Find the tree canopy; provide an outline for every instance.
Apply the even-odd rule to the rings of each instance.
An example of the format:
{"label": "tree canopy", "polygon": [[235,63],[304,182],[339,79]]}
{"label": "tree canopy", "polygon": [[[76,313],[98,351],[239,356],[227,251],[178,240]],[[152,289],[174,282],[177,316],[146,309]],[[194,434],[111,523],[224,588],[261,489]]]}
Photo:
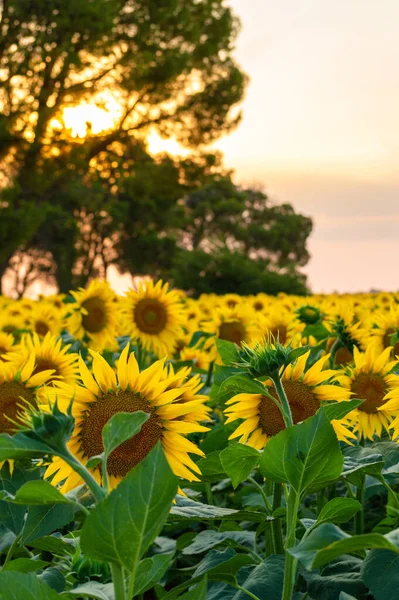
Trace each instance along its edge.
{"label": "tree canopy", "polygon": [[[14,273],[18,294],[35,275],[55,279],[60,290],[64,292],[96,275],[104,276],[112,263],[123,271],[167,277],[198,294],[211,284],[222,289],[230,274],[247,271],[242,280],[255,289],[269,287],[272,292],[288,287],[304,289],[304,281],[296,269],[307,262],[306,239],[312,227],[309,219],[295,213],[290,205],[274,206],[260,191],[238,189],[222,166],[220,156],[205,151],[203,147],[237,126],[241,116],[237,106],[242,99],[247,79],[232,56],[240,23],[222,0],[52,0],[3,0],[0,21],[0,155],[2,178],[0,182],[0,281],[7,269]],[[88,119],[84,137],[74,137],[64,122],[65,109],[85,104],[112,111],[112,122],[99,132]],[[164,136],[172,136],[192,153],[186,158],[149,155],[145,140],[152,129]],[[201,265],[198,282],[189,276],[190,267]],[[25,276],[19,278],[17,270],[23,263]]]}

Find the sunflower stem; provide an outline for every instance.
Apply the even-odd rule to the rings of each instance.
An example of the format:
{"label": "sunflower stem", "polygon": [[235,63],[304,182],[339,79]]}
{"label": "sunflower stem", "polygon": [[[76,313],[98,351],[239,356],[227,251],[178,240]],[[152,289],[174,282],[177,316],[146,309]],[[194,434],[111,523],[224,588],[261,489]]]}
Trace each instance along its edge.
{"label": "sunflower stem", "polygon": [[364,477],[363,477],[361,485],[357,487],[356,494],[356,499],[361,503],[362,509],[355,514],[354,519],[355,530],[355,534],[359,535],[363,534],[364,530],[364,498],[365,494]]}
{"label": "sunflower stem", "polygon": [[73,470],[77,472],[84,481],[91,491],[97,503],[102,500],[106,497],[106,491],[99,485],[91,474],[86,467],[75,458],[65,446],[64,450],[59,455]]}
{"label": "sunflower stem", "polygon": [[297,563],[298,561],[287,551],[295,545],[296,539],[296,526],[300,501],[300,494],[291,487],[287,500],[287,532],[285,546],[285,561],[284,580],[282,600],[291,600],[293,593],[296,577]]}
{"label": "sunflower stem", "polygon": [[11,545],[7,553],[2,569],[4,568],[7,563],[11,560],[17,547],[19,546],[19,542],[21,538],[21,535],[17,535],[19,536],[16,536]]}
{"label": "sunflower stem", "polygon": [[206,387],[210,387],[211,385],[212,378],[214,366],[214,361],[211,361],[208,368],[207,377],[205,385]]}
{"label": "sunflower stem", "polygon": [[122,567],[116,563],[110,563],[110,567],[114,589],[114,596],[115,600],[126,600],[126,594],[123,573]]}
{"label": "sunflower stem", "polygon": [[[284,549],[281,518],[275,518],[272,522],[272,530],[273,542],[274,550],[276,554],[284,554]],[[282,486],[278,483],[274,483],[272,511],[274,511],[281,507],[282,492]]]}
{"label": "sunflower stem", "polygon": [[272,378],[272,380],[276,391],[281,403],[281,407],[280,409],[282,413],[286,427],[292,426],[293,422],[292,415],[289,403],[284,389],[279,375]]}
{"label": "sunflower stem", "polygon": [[272,506],[267,497],[264,490],[261,485],[258,484],[254,478],[250,477],[248,477],[248,481],[254,485],[258,490],[261,495],[268,515],[271,516],[273,510]]}
{"label": "sunflower stem", "polygon": [[330,369],[333,369],[335,366],[335,358],[338,350],[342,347],[344,347],[344,345],[339,337],[338,337],[333,344],[330,354],[329,365]]}

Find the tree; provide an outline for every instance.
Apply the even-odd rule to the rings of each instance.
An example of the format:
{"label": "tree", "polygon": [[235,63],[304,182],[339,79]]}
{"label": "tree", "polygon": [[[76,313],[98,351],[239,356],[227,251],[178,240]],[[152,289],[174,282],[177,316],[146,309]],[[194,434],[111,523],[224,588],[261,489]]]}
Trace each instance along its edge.
{"label": "tree", "polygon": [[[70,221],[78,214],[90,219],[85,197],[76,198],[76,189],[90,189],[93,172],[124,144],[143,137],[154,127],[163,135],[173,134],[180,143],[193,147],[210,142],[237,126],[241,115],[231,109],[242,99],[246,77],[234,62],[232,52],[238,28],[237,20],[221,0],[67,0],[3,0],[0,21],[0,106],[0,151],[1,167],[6,173],[6,190],[2,193],[0,205],[1,278],[12,256],[20,246],[41,245],[44,240],[58,240],[51,251],[57,266],[57,279],[62,290],[69,284],[67,272],[78,259],[73,239],[81,226]],[[107,130],[95,134],[88,122],[85,140],[74,139],[69,132],[54,125],[57,120],[62,123],[64,108],[86,102],[104,106],[113,100],[115,107],[115,120]],[[71,254],[59,247],[68,239],[72,242]],[[103,222],[97,235],[104,239]],[[93,206],[93,195],[88,193],[88,204]],[[14,230],[16,221],[19,229],[10,236],[6,233]],[[61,221],[66,214],[68,223],[67,229]],[[99,224],[97,220],[93,227],[98,230]],[[60,211],[53,210],[56,203]]]}
{"label": "tree", "polygon": [[311,219],[295,212],[290,204],[275,204],[260,190],[242,188],[234,184],[229,174],[216,177],[206,185],[187,195],[185,202],[185,220],[184,229],[186,235],[172,271],[176,285],[190,290],[195,294],[212,291],[219,293],[235,292],[245,294],[263,292],[274,294],[281,291],[298,294],[306,293],[306,279],[297,269],[306,264],[309,258],[306,243],[312,229]]}

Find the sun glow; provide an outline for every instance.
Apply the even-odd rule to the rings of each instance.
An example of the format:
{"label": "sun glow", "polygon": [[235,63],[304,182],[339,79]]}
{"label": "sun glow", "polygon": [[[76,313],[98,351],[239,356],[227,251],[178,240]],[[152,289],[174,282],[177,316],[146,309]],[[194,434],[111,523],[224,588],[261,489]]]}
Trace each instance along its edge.
{"label": "sun glow", "polygon": [[120,117],[122,108],[113,98],[95,103],[83,103],[76,106],[72,106],[64,108],[60,117],[52,119],[51,125],[56,129],[67,129],[73,137],[78,138],[83,138],[91,134],[96,135],[104,131],[111,129],[117,122]]}

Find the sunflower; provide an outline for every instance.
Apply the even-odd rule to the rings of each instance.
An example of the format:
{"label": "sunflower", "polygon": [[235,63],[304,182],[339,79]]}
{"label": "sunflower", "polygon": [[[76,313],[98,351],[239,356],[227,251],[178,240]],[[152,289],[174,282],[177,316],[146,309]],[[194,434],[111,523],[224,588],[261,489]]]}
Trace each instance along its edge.
{"label": "sunflower", "polygon": [[154,353],[157,357],[173,352],[177,337],[183,335],[182,326],[184,322],[184,312],[179,293],[169,290],[167,283],[163,284],[161,280],[154,284],[153,280],[147,280],[140,283],[137,290],[131,290],[122,301],[121,309],[124,331],[133,338],[140,341],[144,349]]}
{"label": "sunflower", "polygon": [[48,332],[44,338],[39,337],[36,333],[24,336],[21,343],[14,352],[9,352],[6,359],[19,367],[27,361],[31,353],[34,352],[36,359],[33,374],[39,373],[46,370],[52,370],[53,372],[51,379],[60,379],[68,383],[73,383],[77,380],[78,372],[78,367],[77,362],[78,358],[78,354],[68,352],[71,346],[67,345],[63,347],[61,339],[57,338]]}
{"label": "sunflower", "polygon": [[354,424],[354,431],[358,432],[361,438],[373,439],[374,434],[381,435],[383,428],[388,432],[393,419],[399,412],[399,376],[389,373],[398,362],[389,360],[392,348],[388,347],[380,354],[374,345],[370,345],[364,353],[354,348],[354,366],[346,368],[346,375],[339,377],[339,382],[348,395],[365,401],[356,410],[351,412],[348,417]]}
{"label": "sunflower", "polygon": [[364,332],[359,321],[356,321],[356,317],[351,303],[342,303],[335,307],[330,308],[326,325],[330,331],[330,335],[327,341],[327,351],[331,350],[338,337],[341,340],[342,344],[335,353],[334,364],[337,367],[347,365],[353,361],[353,356],[354,348],[362,349],[364,345]]}
{"label": "sunflower", "polygon": [[18,346],[14,345],[15,341],[14,336],[10,333],[0,332],[0,361],[4,361],[10,352],[14,350]]}
{"label": "sunflower", "polygon": [[397,306],[391,305],[388,311],[384,312],[379,310],[373,314],[374,327],[368,332],[367,340],[368,344],[374,344],[380,353],[389,346],[393,346],[392,354],[395,356],[399,355],[399,309]]}
{"label": "sunflower", "polygon": [[[205,332],[214,334],[216,338],[234,343],[241,346],[244,342],[250,344],[260,339],[260,334],[257,315],[252,309],[249,304],[244,303],[232,309],[216,309],[212,315],[212,319],[204,323],[202,328]],[[213,353],[215,358],[218,357],[215,345]]]}
{"label": "sunflower", "polygon": [[301,337],[299,330],[303,328],[297,324],[291,313],[287,310],[281,310],[281,307],[270,311],[267,316],[260,315],[259,320],[259,326],[263,337],[273,336],[271,337],[283,345],[289,344],[294,347],[300,343]]}
{"label": "sunflower", "polygon": [[43,337],[50,333],[53,335],[58,335],[62,331],[63,325],[63,320],[60,311],[51,304],[44,302],[36,303],[32,311],[26,313],[26,326],[39,336]]}
{"label": "sunflower", "polygon": [[50,370],[45,370],[39,373],[34,373],[36,361],[35,351],[32,351],[26,363],[20,368],[11,363],[0,362],[0,433],[12,433],[15,429],[16,424],[22,424],[21,413],[30,407],[37,408],[37,397],[38,389],[49,380],[54,371]]}
{"label": "sunflower", "polygon": [[[134,467],[144,459],[157,443],[161,441],[167,459],[175,474],[190,481],[198,480],[199,469],[194,461],[190,458],[189,453],[203,456],[203,452],[184,436],[189,433],[206,431],[208,429],[196,422],[183,419],[188,415],[192,415],[204,401],[204,396],[193,396],[186,402],[183,396],[188,392],[183,383],[176,386],[172,383],[179,376],[174,374],[168,377],[165,373],[164,359],[157,361],[141,373],[133,353],[129,355],[129,345],[126,345],[120,357],[117,367],[117,374],[98,353],[92,352],[93,360],[93,375],[80,357],[79,361],[80,375],[84,385],[74,387],[61,382],[51,391],[58,400],[59,407],[65,411],[73,397],[72,412],[75,419],[75,430],[68,444],[70,451],[85,465],[89,458],[103,452],[102,429],[109,419],[115,414],[121,412],[134,412],[141,410],[150,414],[150,418],[144,424],[140,432],[114,450],[109,457],[107,468],[111,488],[115,487],[122,478]],[[69,490],[81,483],[78,475],[60,459],[56,458],[46,471],[46,477],[54,476],[52,482],[57,484],[65,480],[63,489]],[[92,473],[101,482],[101,472],[98,467]]]}
{"label": "sunflower", "polygon": [[113,345],[118,326],[117,311],[114,293],[106,281],[92,280],[86,290],[80,287],[78,291],[71,292],[77,303],[68,305],[71,309],[71,313],[68,319],[68,328],[71,334],[78,339],[83,339],[86,335],[89,339],[91,348],[96,350],[101,351],[109,345]]}
{"label": "sunflower", "polygon": [[[295,365],[289,365],[284,372],[282,383],[290,406],[294,424],[298,423],[314,415],[320,407],[321,401],[349,399],[346,391],[335,385],[328,383],[336,374],[334,370],[322,370],[329,357],[325,356],[315,363],[310,369],[305,372],[306,362],[309,356],[310,351],[297,359]],[[269,439],[285,428],[284,421],[280,410],[273,400],[266,395],[241,393],[228,400],[225,412],[227,416],[226,424],[233,422],[238,419],[244,419],[243,423],[233,432],[229,439],[240,438],[240,443],[245,443],[259,450],[263,448]],[[347,442],[350,438],[355,439],[355,435],[347,428],[347,421],[332,421],[338,439]],[[270,395],[277,399],[276,393],[270,381],[268,385]]]}

